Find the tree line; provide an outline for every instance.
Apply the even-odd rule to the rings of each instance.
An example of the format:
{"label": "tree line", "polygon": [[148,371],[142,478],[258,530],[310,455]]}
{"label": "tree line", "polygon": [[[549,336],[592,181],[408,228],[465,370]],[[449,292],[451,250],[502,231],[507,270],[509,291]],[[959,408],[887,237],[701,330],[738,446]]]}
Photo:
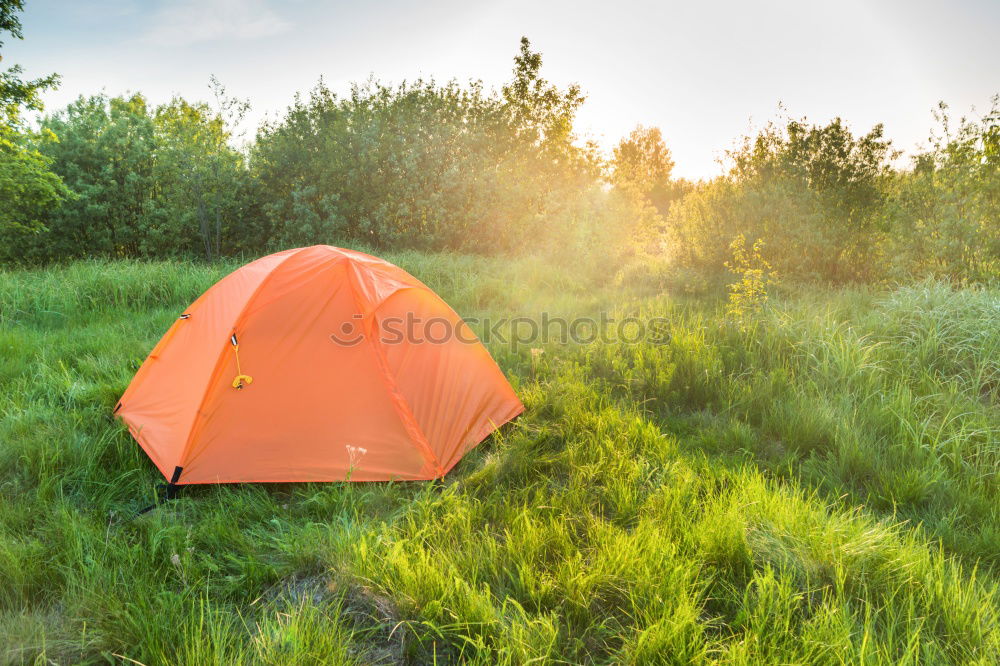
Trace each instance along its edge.
{"label": "tree line", "polygon": [[[249,108],[212,79],[210,102],[190,102],[179,97],[154,107],[142,94],[85,96],[31,124],[25,118],[41,109],[38,94],[57,83],[56,75],[26,82],[16,65],[0,75],[0,262],[38,263],[94,256],[132,258],[214,258],[234,255],[253,256],[277,249],[319,243],[359,246],[374,250],[408,248],[490,254],[543,251],[557,260],[614,269],[639,260],[704,275],[724,273],[738,238],[754,245],[779,275],[830,282],[873,281],[929,274],[973,281],[993,280],[1000,270],[1000,107],[996,102],[982,117],[952,120],[942,105],[929,148],[902,167],[881,125],[857,136],[840,118],[821,126],[793,117],[775,121],[740,142],[727,154],[724,174],[695,184],[672,177],[673,163],[660,129],[638,127],[607,156],[574,133],[575,116],[585,98],[578,86],[557,87],[541,76],[542,57],[522,38],[509,82],[496,91],[481,84],[417,80],[392,86],[372,79],[340,95],[322,83],[295,100],[280,119],[263,123],[249,142],[236,134]],[[0,0],[0,30],[20,39],[19,0]]]}

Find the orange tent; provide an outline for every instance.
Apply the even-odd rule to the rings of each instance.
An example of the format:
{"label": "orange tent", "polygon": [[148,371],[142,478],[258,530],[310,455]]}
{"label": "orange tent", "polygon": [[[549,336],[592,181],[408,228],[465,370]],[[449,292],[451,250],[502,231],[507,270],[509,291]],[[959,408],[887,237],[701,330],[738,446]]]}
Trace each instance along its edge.
{"label": "orange tent", "polygon": [[273,253],[236,270],[209,289],[180,316],[143,363],[115,410],[160,471],[174,484],[234,482],[419,480],[442,477],[468,451],[501,425],[522,412],[524,407],[485,348],[441,297],[400,268],[365,254],[324,245]]}

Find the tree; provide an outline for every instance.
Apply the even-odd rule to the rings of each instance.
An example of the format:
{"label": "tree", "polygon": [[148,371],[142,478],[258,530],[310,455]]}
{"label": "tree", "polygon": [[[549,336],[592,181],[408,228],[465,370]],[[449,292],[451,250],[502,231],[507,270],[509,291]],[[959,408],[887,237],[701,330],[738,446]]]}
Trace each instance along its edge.
{"label": "tree", "polygon": [[432,80],[416,80],[393,87],[371,80],[340,98],[321,82],[306,99],[298,98],[280,122],[266,124],[260,130],[250,159],[267,215],[275,229],[274,242],[280,247],[320,242],[357,242],[376,247],[409,247],[494,252],[569,238],[596,218],[573,207],[592,204],[587,189],[597,186],[597,163],[589,149],[575,146],[572,125],[583,96],[575,85],[562,90],[540,77],[541,57],[524,38],[515,60],[513,80],[498,93],[485,90],[481,82],[439,84]]}
{"label": "tree", "polygon": [[671,208],[667,224],[678,263],[718,271],[729,256],[729,244],[740,234],[765,241],[769,259],[781,275],[835,282],[864,280],[873,277],[883,261],[879,254],[885,247],[885,208],[893,173],[889,162],[895,155],[879,124],[866,134],[855,136],[839,118],[825,125],[808,124],[805,120],[788,120],[780,124],[770,123],[756,135],[746,137],[729,155],[732,165],[727,175],[702,185]]}
{"label": "tree", "polygon": [[50,170],[50,161],[37,151],[22,146],[9,137],[0,137],[0,203],[0,230],[13,234],[36,233],[44,228],[44,220],[49,211],[62,202],[69,193],[60,178]]}
{"label": "tree", "polygon": [[747,136],[739,148],[728,153],[733,162],[731,174],[739,182],[766,182],[783,183],[810,193],[828,222],[847,231],[858,231],[869,227],[877,221],[876,214],[884,201],[885,181],[891,174],[890,162],[897,154],[892,150],[890,141],[884,138],[884,128],[880,123],[863,135],[856,138],[839,117],[824,126],[808,124],[805,120],[788,120],[783,129],[771,123],[752,139]]}
{"label": "tree", "polygon": [[[23,39],[22,28],[20,21],[17,14],[23,10],[24,0],[0,0],[0,33],[7,32],[16,38]],[[4,42],[0,39],[0,47]]]}
{"label": "tree", "polygon": [[192,104],[178,97],[157,109],[154,116],[158,150],[156,176],[167,215],[183,228],[175,230],[179,237],[188,238],[196,228],[206,260],[211,261],[222,254],[224,230],[231,226],[241,203],[241,196],[246,190],[248,178],[243,154],[230,145],[234,130],[244,118],[249,106],[247,102],[229,97],[221,83],[213,77],[209,83],[217,105],[214,109],[204,103]]}
{"label": "tree", "polygon": [[47,231],[24,250],[34,259],[93,255],[134,256],[140,253],[155,205],[154,158],[154,128],[145,97],[137,94],[129,97],[108,98],[105,94],[79,98],[64,109],[41,120],[42,130],[54,133],[61,140],[41,145],[40,149],[51,162],[53,169],[78,196],[75,200],[52,212],[46,223]]}
{"label": "tree", "polygon": [[573,84],[563,91],[540,76],[542,57],[541,52],[533,52],[528,37],[521,37],[519,54],[514,59],[513,80],[502,88],[502,96],[506,109],[512,117],[512,125],[538,143],[550,148],[562,149],[572,138],[573,125],[577,111],[586,99],[578,85]]}
{"label": "tree", "polygon": [[[60,135],[60,141],[40,146],[53,168],[80,196],[49,215],[46,232],[22,240],[22,251],[33,259],[98,255],[124,257],[204,256],[210,260],[242,246],[229,236],[247,235],[237,225],[242,223],[241,207],[246,203],[249,178],[243,155],[229,144],[231,136],[224,113],[232,105],[223,99],[218,111],[203,103],[191,103],[179,98],[153,109],[141,94],[118,97],[99,95],[79,98],[64,109],[42,119],[42,129]],[[265,239],[253,238],[253,249],[261,249]]]}
{"label": "tree", "polygon": [[994,281],[1000,273],[1000,167],[1000,96],[994,96],[990,108],[979,117],[961,117],[956,121],[950,117],[947,105],[941,103],[934,114],[938,127],[931,137],[929,150],[914,157],[913,169],[898,175],[894,204],[891,213],[896,264],[905,274],[934,275],[942,277]]}
{"label": "tree", "polygon": [[[42,109],[39,93],[58,84],[58,75],[54,74],[34,80],[24,81],[21,77],[23,70],[19,65],[15,65],[0,74],[0,126],[7,130],[20,128],[22,109],[37,110]],[[0,37],[6,32],[16,39],[23,39],[22,27],[17,14],[23,10],[23,0],[0,0]],[[5,43],[0,40],[0,47]]]}
{"label": "tree", "polygon": [[671,202],[683,194],[686,184],[673,182],[671,175],[675,165],[670,152],[666,146],[660,129],[656,127],[646,128],[640,124],[614,148],[612,164],[612,182],[618,187],[631,189],[650,201],[663,216],[667,213]]}
{"label": "tree", "polygon": [[[41,141],[51,141],[56,138],[48,132],[33,136],[24,125],[23,110],[41,110],[40,92],[56,85],[59,78],[54,74],[38,79],[26,81],[21,79],[22,67],[15,65],[0,74],[0,231],[6,250],[0,251],[0,258],[8,253],[12,236],[35,233],[43,229],[45,216],[70,194],[59,178],[49,170],[49,162],[31,143]],[[18,40],[23,38],[20,21],[17,15],[23,8],[23,0],[0,0],[0,37],[5,31]]]}

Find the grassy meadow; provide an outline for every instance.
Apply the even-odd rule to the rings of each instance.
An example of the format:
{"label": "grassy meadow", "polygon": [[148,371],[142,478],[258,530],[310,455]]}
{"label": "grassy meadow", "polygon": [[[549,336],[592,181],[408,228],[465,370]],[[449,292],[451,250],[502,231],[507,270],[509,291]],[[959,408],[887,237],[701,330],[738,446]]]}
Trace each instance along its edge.
{"label": "grassy meadow", "polygon": [[618,281],[559,272],[543,259],[507,259],[411,251],[382,254],[431,286],[465,317],[596,315],[601,310],[669,322],[662,340],[635,343],[488,345],[528,410],[473,451],[440,483],[202,485],[137,518],[163,478],[111,412],[142,359],[185,306],[238,263],[86,261],[42,268],[0,270],[0,663],[350,664],[449,663],[993,664],[1000,661],[1000,411],[1000,291],[927,281],[901,287],[785,288],[740,327],[725,315],[725,293],[689,293],[649,273]]}
{"label": "grassy meadow", "polygon": [[[296,49],[275,49],[273,42],[234,41],[245,21],[291,31],[294,26],[234,1],[117,11],[63,7],[38,12],[24,27],[24,0],[0,0],[0,45],[50,31],[46,58],[0,70],[0,664],[1000,664],[1000,94],[968,112],[942,102],[931,111],[927,141],[894,143],[893,128],[873,120],[892,106],[841,87],[867,76],[900,102],[925,99],[947,76],[945,53],[969,60],[968,49],[939,49],[952,15],[972,16],[970,8],[946,8],[919,19],[929,22],[925,37],[902,11],[884,31],[852,21],[864,40],[848,31],[827,41],[863,54],[862,46],[877,37],[879,54],[886,34],[935,62],[932,68],[903,58],[898,73],[879,58],[836,77],[825,65],[851,68],[834,53],[779,85],[767,77],[790,71],[783,54],[801,51],[800,29],[784,45],[740,20],[734,43],[711,9],[703,20],[683,19],[739,46],[753,76],[682,76],[684,48],[658,37],[661,55],[634,38],[602,7],[599,40],[574,39],[589,50],[611,49],[606,37],[619,32],[629,45],[601,57],[599,78],[614,76],[616,120],[583,132],[576,121],[587,97],[584,86],[566,81],[564,52],[556,83],[548,79],[541,51],[525,35],[513,46],[508,78],[378,79],[372,67],[390,71],[438,71],[424,47],[384,46],[392,29],[375,8],[371,38],[347,60],[322,58],[309,45],[320,24],[290,35]],[[282,249],[325,244],[368,250],[408,270],[469,319],[526,406],[526,412],[466,455],[442,481],[418,482],[200,485],[139,514],[157,497],[164,479],[112,411],[152,346],[193,300],[238,265]],[[706,152],[740,109],[759,109],[753,89],[791,96],[826,120],[818,123],[780,107],[719,156],[721,170],[693,182],[677,175],[671,146],[678,136],[704,138]],[[557,340],[510,343],[524,333],[509,320],[634,319],[654,332],[637,342]],[[405,31],[430,45],[433,23],[461,42],[466,63],[486,62],[490,38],[466,55],[468,37],[497,27],[456,9],[446,21],[426,13]],[[204,99],[159,94],[216,67],[268,91],[262,100],[238,98],[212,75]],[[725,91],[727,115],[704,114],[694,126],[675,113],[711,98],[696,83]],[[967,102],[984,92],[988,70],[960,65],[965,74],[943,90]],[[76,99],[52,109],[43,100],[61,81],[48,64],[67,58],[66,85]],[[199,28],[153,50],[172,12]],[[331,71],[274,109],[274,86]],[[613,144],[602,145],[611,128],[635,117],[661,118],[669,127],[637,125]],[[848,116],[797,93],[824,89]],[[575,7],[551,27],[586,21],[587,9]],[[651,8],[617,13],[654,27]],[[272,54],[301,53],[303,62],[287,69]],[[633,72],[626,66],[630,50],[645,62]],[[97,41],[79,20],[99,21]]]}

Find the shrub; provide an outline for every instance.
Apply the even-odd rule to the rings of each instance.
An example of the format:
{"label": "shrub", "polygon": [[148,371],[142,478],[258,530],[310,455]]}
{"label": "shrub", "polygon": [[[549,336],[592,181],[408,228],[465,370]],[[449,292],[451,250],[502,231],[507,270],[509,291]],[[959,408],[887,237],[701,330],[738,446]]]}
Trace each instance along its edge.
{"label": "shrub", "polygon": [[515,62],[513,81],[498,92],[486,91],[481,82],[440,84],[419,80],[393,87],[375,81],[353,86],[349,95],[341,99],[321,82],[305,100],[297,100],[282,121],[261,127],[252,155],[252,165],[266,199],[264,210],[275,230],[274,244],[282,246],[312,242],[363,242],[377,248],[453,249],[483,253],[513,250],[551,236],[546,227],[558,226],[570,236],[577,231],[571,225],[592,208],[600,167],[592,148],[575,146],[572,123],[583,97],[575,85],[562,91],[540,77],[541,58],[524,39]]}
{"label": "shrub", "polygon": [[758,238],[748,250],[744,236],[740,233],[730,246],[733,256],[732,261],[727,261],[725,265],[738,279],[729,285],[729,294],[726,312],[738,325],[741,330],[746,330],[750,319],[763,308],[768,296],[768,287],[775,277],[771,265],[763,256],[764,241]]}
{"label": "shrub", "polygon": [[721,271],[728,255],[730,244],[741,234],[757,238],[768,238],[772,244],[778,272],[804,279],[843,282],[872,278],[871,255],[885,234],[880,225],[886,183],[891,176],[888,160],[893,156],[879,126],[857,138],[837,118],[826,126],[808,125],[803,121],[789,121],[781,128],[771,123],[755,137],[746,137],[738,148],[728,154],[732,166],[727,174],[694,189],[671,208],[666,227],[676,262],[706,271]]}
{"label": "shrub", "polygon": [[893,227],[893,254],[896,258],[895,266],[898,277],[929,275],[975,281],[991,280],[1000,276],[1000,227],[996,224],[1000,214],[1000,97],[994,97],[990,110],[978,119],[960,118],[956,127],[949,118],[947,106],[942,103],[935,115],[939,125],[938,134],[931,136],[931,149],[915,157],[913,169],[898,176],[893,205],[887,214]]}
{"label": "shrub", "polygon": [[43,134],[58,136],[59,141],[38,141],[35,149],[74,195],[61,207],[49,210],[38,233],[6,236],[6,259],[40,261],[84,256],[145,257],[207,256],[212,259],[236,244],[229,241],[240,232],[247,184],[242,155],[228,144],[230,137],[223,115],[204,104],[191,104],[179,98],[153,109],[142,95],[111,97],[102,94],[76,100],[63,110],[42,119]]}

